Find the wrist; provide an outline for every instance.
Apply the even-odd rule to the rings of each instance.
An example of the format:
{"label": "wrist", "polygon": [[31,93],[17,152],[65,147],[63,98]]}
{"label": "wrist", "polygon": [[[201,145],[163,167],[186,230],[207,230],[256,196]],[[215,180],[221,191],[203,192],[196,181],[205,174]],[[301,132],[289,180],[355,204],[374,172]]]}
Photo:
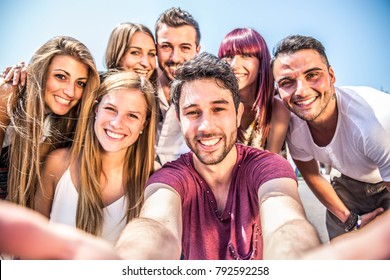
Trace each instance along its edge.
{"label": "wrist", "polygon": [[348,232],[352,230],[358,230],[361,226],[361,216],[351,211],[345,222],[344,223],[344,227],[346,232]]}

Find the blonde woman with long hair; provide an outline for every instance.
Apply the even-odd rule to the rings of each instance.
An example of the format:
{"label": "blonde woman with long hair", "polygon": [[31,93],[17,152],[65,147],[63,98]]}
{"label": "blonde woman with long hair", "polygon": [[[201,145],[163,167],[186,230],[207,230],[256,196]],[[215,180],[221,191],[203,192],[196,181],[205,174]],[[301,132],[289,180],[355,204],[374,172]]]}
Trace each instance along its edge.
{"label": "blonde woman with long hair", "polygon": [[38,192],[36,198],[36,210],[49,217],[51,221],[75,226],[89,233],[100,236],[113,243],[117,240],[121,231],[129,220],[139,215],[143,200],[143,193],[146,182],[153,171],[155,152],[155,139],[156,115],[154,90],[152,84],[146,79],[131,72],[116,72],[108,74],[94,95],[88,98],[80,115],[80,123],[72,148],[59,149],[51,153],[46,162],[43,172],[43,190]]}
{"label": "blonde woman with long hair", "polygon": [[[72,141],[76,127],[78,114],[84,103],[85,97],[99,85],[99,78],[93,58],[87,47],[76,39],[65,36],[59,36],[51,39],[38,49],[32,58],[27,69],[27,78],[26,85],[20,88],[0,81],[0,122],[2,129],[0,129],[0,143],[2,147],[3,167],[2,171],[3,189],[5,193],[8,184],[8,200],[28,207],[33,208],[35,191],[41,187],[41,166],[50,151],[60,147],[68,146]],[[4,183],[7,168],[9,163],[8,182]],[[5,149],[8,145],[9,159]]]}

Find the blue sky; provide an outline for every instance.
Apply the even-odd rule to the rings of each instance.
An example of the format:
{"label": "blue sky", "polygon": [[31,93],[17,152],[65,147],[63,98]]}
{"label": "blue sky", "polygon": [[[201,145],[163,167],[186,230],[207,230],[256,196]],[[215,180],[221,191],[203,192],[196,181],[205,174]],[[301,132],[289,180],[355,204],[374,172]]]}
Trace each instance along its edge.
{"label": "blue sky", "polygon": [[173,6],[178,6],[190,12],[199,22],[202,35],[201,43],[202,50],[216,54],[220,43],[225,34],[236,27],[251,27],[262,33],[271,51],[280,39],[291,34],[302,34],[316,37],[325,45],[330,62],[335,71],[338,85],[367,85],[390,92],[390,1],[386,0],[237,0],[198,0],[194,1],[156,0],[68,0],[61,1],[42,0],[0,0],[0,49],[0,70],[21,60],[29,61],[35,50],[52,37],[59,35],[67,35],[79,39],[91,50],[99,70],[103,70],[104,53],[110,33],[117,24],[124,21],[143,23],[153,30],[155,21],[161,12]]}

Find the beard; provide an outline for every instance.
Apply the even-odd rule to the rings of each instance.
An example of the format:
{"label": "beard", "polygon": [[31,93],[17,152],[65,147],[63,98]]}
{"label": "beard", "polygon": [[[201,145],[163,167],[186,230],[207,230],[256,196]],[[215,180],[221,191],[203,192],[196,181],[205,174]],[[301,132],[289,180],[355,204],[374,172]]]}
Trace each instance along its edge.
{"label": "beard", "polygon": [[233,131],[228,137],[224,134],[217,135],[221,138],[219,141],[223,141],[224,145],[215,150],[208,152],[209,151],[204,151],[198,147],[197,143],[199,143],[197,139],[205,137],[205,138],[209,137],[218,136],[215,134],[198,134],[195,138],[191,139],[185,137],[185,142],[186,140],[187,145],[201,163],[205,165],[214,165],[218,164],[223,161],[235,145],[237,138],[237,131]]}

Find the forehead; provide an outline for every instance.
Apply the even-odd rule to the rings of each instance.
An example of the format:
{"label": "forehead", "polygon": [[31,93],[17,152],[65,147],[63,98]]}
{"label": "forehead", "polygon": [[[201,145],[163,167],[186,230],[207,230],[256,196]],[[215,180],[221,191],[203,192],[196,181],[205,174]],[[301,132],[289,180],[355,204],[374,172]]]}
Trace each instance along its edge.
{"label": "forehead", "polygon": [[125,109],[132,110],[136,109],[139,110],[144,109],[146,112],[146,100],[144,94],[138,89],[115,89],[104,95],[102,99],[101,104],[105,104],[109,103],[118,107]]}
{"label": "forehead", "polygon": [[185,25],[178,27],[172,27],[165,24],[163,24],[157,33],[157,39],[159,44],[165,43],[178,44],[186,43],[189,44],[195,44],[196,38],[196,32],[195,28],[189,25]]}
{"label": "forehead", "polygon": [[317,51],[313,50],[302,50],[289,54],[281,54],[274,62],[273,69],[274,75],[280,74],[285,72],[296,71],[304,71],[311,68],[316,67],[323,68],[321,69],[326,69],[326,63],[321,55]]}
{"label": "forehead", "polygon": [[186,83],[183,87],[179,103],[181,108],[191,106],[207,106],[214,103],[217,103],[223,100],[225,102],[234,106],[232,94],[230,90],[222,88],[217,84],[215,80],[209,79],[200,79],[202,80],[197,80]]}
{"label": "forehead", "polygon": [[52,59],[49,66],[49,69],[61,69],[70,72],[72,72],[72,70],[84,71],[88,71],[88,66],[82,62],[78,60],[72,56],[68,55],[55,55]]}
{"label": "forehead", "polygon": [[146,47],[150,49],[155,49],[155,46],[153,38],[148,34],[143,32],[138,31],[136,32],[135,32],[130,41],[130,46],[142,47]]}

